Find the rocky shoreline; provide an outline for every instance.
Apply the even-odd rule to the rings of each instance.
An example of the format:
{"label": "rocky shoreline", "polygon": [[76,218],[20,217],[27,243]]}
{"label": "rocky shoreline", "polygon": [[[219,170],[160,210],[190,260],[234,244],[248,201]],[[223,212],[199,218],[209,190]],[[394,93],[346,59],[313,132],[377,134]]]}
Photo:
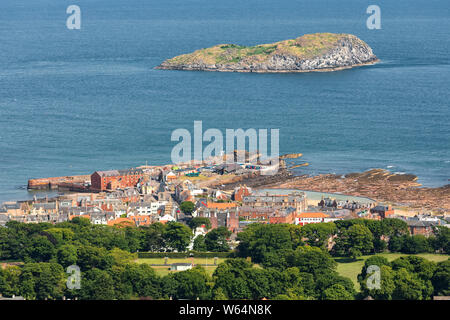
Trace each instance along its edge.
{"label": "rocky shoreline", "polygon": [[262,175],[254,173],[235,177],[236,178],[231,181],[223,183],[222,182],[208,185],[211,187],[215,187],[219,189],[226,190],[232,190],[237,187],[241,185],[245,185],[252,188],[265,188],[275,186],[280,183],[285,183],[292,180],[296,178],[289,170],[285,169],[280,169],[278,173],[274,175]]}
{"label": "rocky shoreline", "polygon": [[164,70],[194,71],[224,72],[245,73],[298,73],[321,72],[333,72],[351,69],[361,67],[373,65],[381,61],[378,59],[369,62],[347,66],[342,66],[338,67],[317,69],[303,70],[285,70],[273,69],[275,70],[267,69],[234,69],[230,68],[230,69],[222,67],[220,68],[213,68],[191,67],[187,66],[183,67],[161,66],[155,67],[155,69]]}
{"label": "rocky shoreline", "polygon": [[313,176],[305,175],[295,176],[288,170],[283,170],[273,176],[243,177],[237,181],[224,184],[221,188],[225,190],[231,190],[240,185],[246,185],[253,188],[269,188],[296,189],[329,193],[341,193],[346,195],[371,198],[378,202],[382,202],[418,211],[423,211],[442,214],[443,213],[450,213],[450,184],[440,187],[433,188],[423,187],[416,182],[417,178],[415,175],[394,174],[384,169],[374,169],[359,173],[350,173],[344,176],[331,174],[324,174]]}

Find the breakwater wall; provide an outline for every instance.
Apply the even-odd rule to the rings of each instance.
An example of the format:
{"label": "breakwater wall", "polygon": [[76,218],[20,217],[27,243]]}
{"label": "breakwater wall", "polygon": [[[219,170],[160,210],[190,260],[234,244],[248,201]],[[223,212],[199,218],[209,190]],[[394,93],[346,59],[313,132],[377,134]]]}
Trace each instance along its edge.
{"label": "breakwater wall", "polygon": [[90,175],[78,175],[74,176],[52,177],[48,178],[32,179],[28,180],[28,189],[36,190],[63,189],[67,189],[73,185],[82,185],[87,182],[90,182]]}

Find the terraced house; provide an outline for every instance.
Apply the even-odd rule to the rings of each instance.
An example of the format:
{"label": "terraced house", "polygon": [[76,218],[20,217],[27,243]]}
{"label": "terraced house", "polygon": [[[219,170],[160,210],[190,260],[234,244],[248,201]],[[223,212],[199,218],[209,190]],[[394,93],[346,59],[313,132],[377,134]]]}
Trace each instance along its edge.
{"label": "terraced house", "polygon": [[265,207],[277,209],[286,208],[290,207],[295,209],[297,213],[304,212],[307,208],[307,204],[306,197],[305,193],[301,192],[293,192],[285,195],[281,195],[265,193],[254,194],[247,196],[243,196],[243,206],[253,208],[258,208]]}

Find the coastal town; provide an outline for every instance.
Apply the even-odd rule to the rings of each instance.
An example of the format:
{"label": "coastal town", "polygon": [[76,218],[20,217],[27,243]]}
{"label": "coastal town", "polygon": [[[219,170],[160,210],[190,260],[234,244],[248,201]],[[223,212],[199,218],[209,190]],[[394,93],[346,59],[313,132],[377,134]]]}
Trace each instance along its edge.
{"label": "coastal town", "polygon": [[[0,1],[2,51],[0,55],[0,296],[1,314],[20,315],[22,311],[46,308],[54,314],[86,314],[85,303],[100,314],[124,312],[160,313],[170,319],[279,318],[305,313],[305,308],[322,317],[344,310],[358,317],[368,312],[386,317],[386,308],[377,308],[375,303],[397,308],[408,318],[427,305],[427,311],[447,308],[450,297],[450,82],[449,0],[382,1],[367,3],[359,1],[146,1]],[[30,304],[30,308],[17,308],[18,304]]]}
{"label": "coastal town", "polygon": [[[145,226],[159,222],[164,224],[175,221],[187,224],[193,217],[209,218],[212,228],[225,227],[232,233],[231,240],[248,225],[254,223],[303,225],[307,224],[359,218],[379,220],[395,217],[404,220],[408,225],[411,234],[431,235],[435,226],[449,226],[450,218],[448,207],[431,208],[426,206],[417,207],[417,203],[407,204],[401,201],[393,202],[381,197],[383,201],[371,198],[371,194],[378,196],[383,188],[375,183],[382,181],[386,190],[394,189],[401,193],[413,184],[414,178],[389,174],[381,170],[373,170],[360,175],[351,174],[343,178],[327,175],[314,177],[293,175],[286,165],[286,159],[302,156],[298,154],[280,156],[280,170],[274,175],[262,175],[267,166],[253,163],[220,163],[215,161],[154,166],[147,165],[123,170],[96,171],[89,175],[71,176],[28,180],[28,188],[32,190],[58,190],[59,194],[54,197],[36,197],[32,200],[5,202],[0,207],[0,226],[10,221],[29,223],[57,223],[69,221],[76,217],[88,218],[92,224],[115,226]],[[191,211],[182,210],[181,205],[184,201],[194,204]],[[195,235],[207,233],[206,229],[198,228]],[[354,188],[345,189],[348,185]]]}

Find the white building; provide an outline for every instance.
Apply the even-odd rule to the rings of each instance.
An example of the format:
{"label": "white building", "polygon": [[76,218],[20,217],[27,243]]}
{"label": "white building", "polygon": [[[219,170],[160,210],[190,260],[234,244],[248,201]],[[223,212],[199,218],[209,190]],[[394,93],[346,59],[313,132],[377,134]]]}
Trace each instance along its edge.
{"label": "white building", "polygon": [[190,263],[172,263],[171,266],[170,270],[173,271],[183,271],[187,270],[192,269],[192,264]]}
{"label": "white building", "polygon": [[325,214],[321,212],[303,212],[299,214],[298,214],[296,218],[295,219],[295,224],[304,226],[302,225],[313,223],[320,223],[325,222],[325,219],[329,218],[329,215]]}
{"label": "white building", "polygon": [[172,222],[176,221],[176,219],[172,216],[169,214],[165,214],[164,216],[160,217],[159,218],[159,222],[163,223]]}

